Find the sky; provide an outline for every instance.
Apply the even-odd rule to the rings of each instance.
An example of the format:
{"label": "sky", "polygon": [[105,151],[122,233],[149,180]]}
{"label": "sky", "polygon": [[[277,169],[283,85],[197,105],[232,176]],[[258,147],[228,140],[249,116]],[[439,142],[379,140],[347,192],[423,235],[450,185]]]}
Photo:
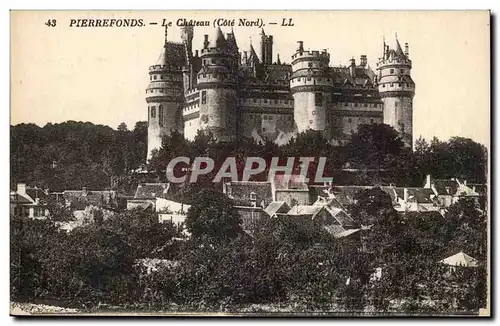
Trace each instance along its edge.
{"label": "sky", "polygon": [[[148,67],[156,62],[164,41],[164,28],[160,26],[163,19],[174,24],[168,31],[170,41],[180,41],[180,27],[175,26],[177,19],[182,18],[210,21],[210,27],[195,27],[193,49],[202,49],[203,34],[213,35],[214,31],[213,22],[215,18],[234,19],[245,18],[249,20],[263,19],[265,33],[274,37],[273,61],[279,52],[281,61],[289,62],[297,47],[297,41],[304,41],[304,48],[312,50],[328,50],[331,58],[330,65],[348,64],[349,59],[353,57],[358,61],[361,54],[367,55],[369,65],[374,69],[382,51],[382,41],[384,37],[389,45],[393,45],[396,32],[401,44],[409,43],[410,58],[413,62],[412,77],[417,85],[414,103],[414,138],[422,137],[429,139],[435,136],[443,140],[456,136],[471,138],[488,146],[490,134],[490,38],[489,11],[280,11],[168,11],[126,11],[76,12],[24,11],[11,13],[11,124],[28,123],[42,125],[72,120],[104,124],[115,128],[123,121],[132,129],[136,121],[147,120],[147,105],[145,101],[145,90],[149,82]],[[144,20],[147,26],[132,28],[119,27],[87,28],[69,27],[71,19],[135,18]],[[248,50],[251,41],[258,51],[260,27],[235,26],[234,31],[240,51]],[[293,18],[294,27],[283,27],[279,24],[283,18]],[[57,19],[55,28],[43,25],[50,19]],[[223,32],[230,32],[231,27],[222,27]],[[274,21],[279,25],[268,25]],[[148,22],[159,22],[156,26]]]}

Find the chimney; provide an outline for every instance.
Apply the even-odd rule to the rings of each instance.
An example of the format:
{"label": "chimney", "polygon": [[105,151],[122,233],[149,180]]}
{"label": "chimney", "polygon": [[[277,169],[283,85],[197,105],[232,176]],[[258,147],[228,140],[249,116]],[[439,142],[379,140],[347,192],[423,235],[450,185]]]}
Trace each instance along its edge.
{"label": "chimney", "polygon": [[361,67],[366,68],[367,64],[367,56],[365,55],[361,55],[360,58],[360,66],[363,66]]}
{"label": "chimney", "polygon": [[298,51],[301,53],[304,51],[303,45],[303,41],[298,41],[299,45]]}
{"label": "chimney", "polygon": [[208,38],[208,34],[205,34],[204,37],[204,41],[203,46],[204,44],[204,49],[207,49],[209,44]]}
{"label": "chimney", "polygon": [[17,193],[21,195],[26,195],[26,184],[24,183],[18,183],[17,186]]}
{"label": "chimney", "polygon": [[351,77],[354,78],[355,76],[355,67],[356,69],[355,59],[353,58],[351,59],[350,60],[350,65],[349,69]]}
{"label": "chimney", "polygon": [[431,176],[429,173],[426,177],[426,182],[424,186],[424,188],[431,188]]}

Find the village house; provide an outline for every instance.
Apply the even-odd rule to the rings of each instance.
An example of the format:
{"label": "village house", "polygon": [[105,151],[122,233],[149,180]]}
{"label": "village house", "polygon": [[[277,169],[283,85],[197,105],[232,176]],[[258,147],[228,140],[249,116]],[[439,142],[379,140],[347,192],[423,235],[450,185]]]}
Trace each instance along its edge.
{"label": "village house", "polygon": [[445,179],[434,179],[429,175],[427,175],[425,184],[423,188],[431,189],[437,197],[442,207],[448,207],[457,202],[461,198],[473,198],[479,205],[480,194],[476,190],[476,186],[471,187],[467,186],[467,181],[465,180],[461,181],[457,178]]}
{"label": "village house", "polygon": [[146,209],[150,208],[153,212],[158,212],[165,209],[165,205],[169,188],[169,183],[140,183],[137,188],[133,198],[131,199],[127,199],[127,210],[131,210],[139,208],[142,209]]}
{"label": "village house", "polygon": [[82,190],[66,190],[61,193],[64,199],[65,205],[76,211],[82,211],[86,209],[86,207],[91,206],[103,208],[112,210],[117,207],[117,196],[115,191],[111,190],[89,190],[85,187],[83,187]]}
{"label": "village house", "polygon": [[12,190],[10,192],[10,213],[18,216],[34,218],[44,218],[50,214],[47,208],[46,201],[49,195],[48,190],[41,189],[36,187],[30,187],[23,183],[18,183],[16,191]]}

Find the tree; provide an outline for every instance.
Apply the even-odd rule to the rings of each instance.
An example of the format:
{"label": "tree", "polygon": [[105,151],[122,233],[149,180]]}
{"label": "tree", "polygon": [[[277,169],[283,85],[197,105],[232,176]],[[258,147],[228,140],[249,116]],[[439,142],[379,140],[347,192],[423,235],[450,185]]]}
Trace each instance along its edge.
{"label": "tree", "polygon": [[347,153],[348,161],[357,167],[361,168],[376,169],[387,168],[395,157],[400,154],[404,146],[404,144],[398,134],[391,126],[383,124],[368,124],[366,125],[360,125],[357,132],[353,134],[350,141],[347,145]]}
{"label": "tree", "polygon": [[206,239],[210,241],[219,242],[223,243],[235,238],[243,232],[241,226],[241,219],[236,210],[234,209],[232,200],[220,192],[212,190],[204,190],[197,195],[198,201],[192,205],[188,211],[186,219],[186,227],[193,237],[200,239]]}

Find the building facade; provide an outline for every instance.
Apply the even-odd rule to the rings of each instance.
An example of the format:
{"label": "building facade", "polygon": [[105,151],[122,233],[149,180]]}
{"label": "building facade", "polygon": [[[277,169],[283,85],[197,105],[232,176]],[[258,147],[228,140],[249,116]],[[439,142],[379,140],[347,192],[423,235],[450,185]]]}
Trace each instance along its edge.
{"label": "building facade", "polygon": [[181,29],[182,43],[170,42],[166,31],[163,49],[156,64],[149,67],[150,83],[146,91],[146,101],[148,105],[148,160],[155,149],[160,148],[162,136],[178,130],[186,139],[194,139],[199,130],[210,131],[218,141],[229,141],[239,137],[253,138],[258,141],[268,139],[283,145],[296,134],[310,129],[323,132],[326,138],[337,144],[347,141],[361,124],[386,123],[398,130],[408,146],[412,146],[412,110],[415,85],[410,75],[411,67],[407,43],[403,52],[397,39],[395,49],[390,49],[384,42],[383,55],[378,61],[376,71],[372,70],[368,64],[366,55],[361,55],[359,63],[352,57],[349,66],[330,66],[330,54],[326,51],[305,51],[303,41],[299,41],[295,53],[291,55],[291,64],[282,63],[279,54],[273,57],[273,37],[262,30],[260,34],[260,55],[256,51],[251,43],[247,49],[239,49],[233,30],[225,35],[217,27],[213,36],[205,35],[202,50],[193,50],[193,26],[186,26]]}

